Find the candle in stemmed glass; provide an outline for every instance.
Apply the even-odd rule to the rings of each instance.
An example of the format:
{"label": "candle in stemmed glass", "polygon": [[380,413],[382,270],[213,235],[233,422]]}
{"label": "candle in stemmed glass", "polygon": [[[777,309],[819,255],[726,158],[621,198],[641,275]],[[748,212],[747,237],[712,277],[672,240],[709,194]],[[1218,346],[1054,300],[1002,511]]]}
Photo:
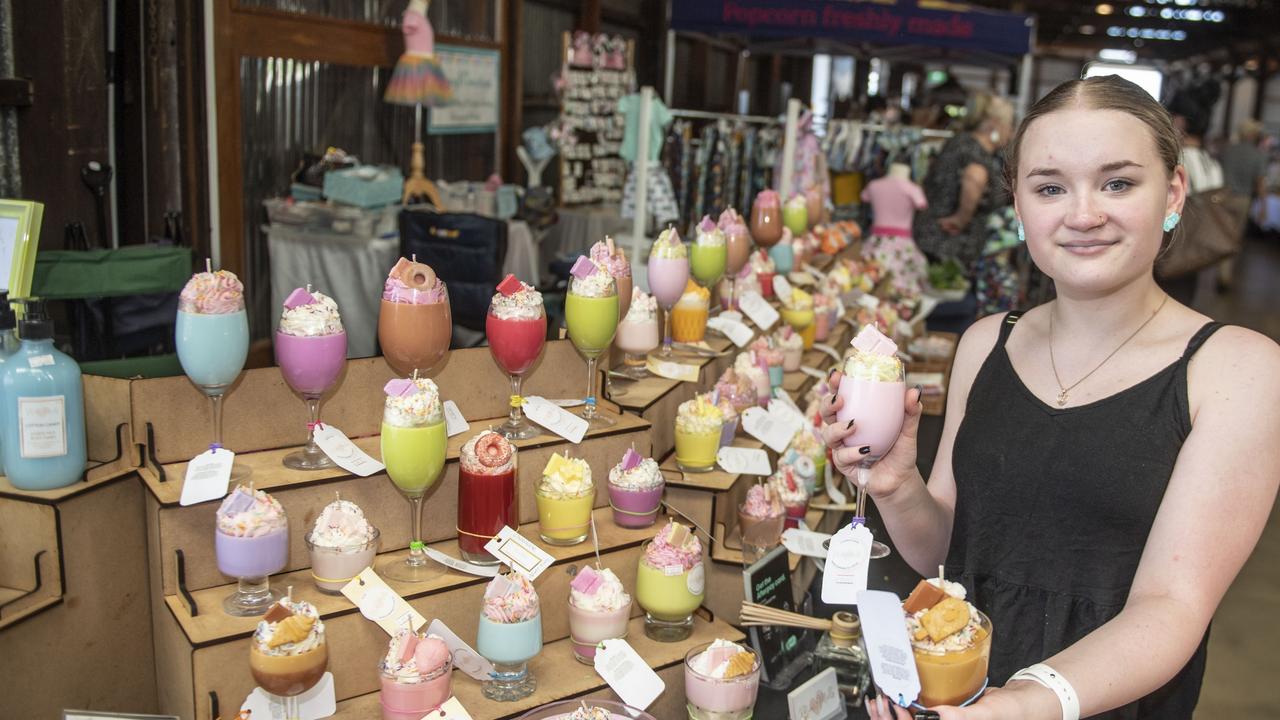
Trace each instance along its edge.
{"label": "candle in stemmed glass", "polygon": [[664,309],[664,327],[662,357],[667,358],[672,355],[671,310],[681,297],[688,281],[690,270],[690,264],[687,251],[676,230],[670,227],[661,233],[652,246],[647,268],[647,278],[651,293]]}
{"label": "candle in stemmed glass", "polygon": [[725,236],[727,248],[727,257],[726,268],[729,286],[728,297],[728,302],[722,302],[722,306],[731,307],[736,307],[735,279],[746,264],[749,256],[752,244],[750,233],[744,220],[732,207],[722,213],[719,219],[719,227]]}
{"label": "candle in stemmed glass", "polygon": [[569,338],[575,347],[587,359],[588,377],[586,400],[581,415],[592,428],[607,427],[616,424],[615,420],[597,410],[595,396],[596,370],[599,357],[607,350],[615,335],[619,319],[619,302],[615,281],[607,272],[588,257],[581,255],[571,270],[572,276],[566,298],[565,314]]}
{"label": "candle in stemmed glass", "polygon": [[521,408],[521,386],[524,375],[530,371],[540,356],[545,344],[547,324],[542,295],[531,286],[520,281],[513,275],[508,275],[498,286],[498,293],[493,296],[486,320],[486,330],[491,354],[495,362],[510,377],[511,397],[509,419],[495,430],[508,439],[529,439],[541,432],[523,416]]}
{"label": "candle in stemmed glass", "polygon": [[432,380],[419,377],[390,380],[384,388],[385,398],[380,440],[382,457],[388,477],[410,504],[412,533],[407,557],[393,556],[379,571],[383,576],[407,582],[423,582],[439,576],[444,567],[430,561],[424,551],[421,527],[421,508],[425,495],[438,480],[443,470],[446,456],[447,438],[441,400],[437,386]]}
{"label": "candle in stemmed glass", "polygon": [[307,405],[309,417],[307,442],[302,450],[287,455],[282,462],[287,467],[300,470],[317,470],[335,467],[335,463],[320,449],[314,438],[315,431],[320,425],[320,402],[323,395],[336,381],[344,366],[347,348],[347,340],[336,303],[333,299],[319,292],[312,292],[309,287],[295,289],[286,300],[274,344],[276,361],[287,384],[302,396]]}
{"label": "candle in stemmed glass", "polygon": [[378,319],[378,341],[387,363],[400,375],[408,376],[416,372],[425,375],[442,363],[449,349],[452,330],[450,305],[446,285],[429,266],[401,257],[386,279]]}
{"label": "candle in stemmed glass", "polygon": [[711,289],[724,273],[727,265],[727,255],[726,236],[708,216],[704,216],[698,225],[694,241],[689,251],[691,273],[704,288]]}

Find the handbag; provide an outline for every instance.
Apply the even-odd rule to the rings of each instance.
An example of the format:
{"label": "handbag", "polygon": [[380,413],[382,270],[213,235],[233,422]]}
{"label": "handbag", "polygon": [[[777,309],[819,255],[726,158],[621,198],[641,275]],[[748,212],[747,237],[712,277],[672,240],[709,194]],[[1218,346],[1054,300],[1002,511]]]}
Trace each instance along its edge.
{"label": "handbag", "polygon": [[489,305],[496,286],[503,279],[502,270],[507,250],[507,225],[505,221],[473,214],[405,210],[400,213],[400,252],[403,257],[412,257],[431,266],[446,284],[454,324],[480,332],[484,332]]}
{"label": "handbag", "polygon": [[1243,244],[1243,234],[1249,206],[1249,198],[1235,195],[1225,188],[1188,195],[1186,201],[1180,230],[1157,259],[1155,272],[1159,278],[1169,280],[1197,272],[1239,252]]}

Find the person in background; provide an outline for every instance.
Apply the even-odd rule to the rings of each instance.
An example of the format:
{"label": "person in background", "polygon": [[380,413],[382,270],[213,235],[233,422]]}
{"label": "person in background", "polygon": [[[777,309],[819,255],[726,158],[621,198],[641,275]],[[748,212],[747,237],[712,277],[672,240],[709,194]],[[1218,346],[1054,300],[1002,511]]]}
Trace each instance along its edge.
{"label": "person in background", "polygon": [[[1210,154],[1204,146],[1204,138],[1210,123],[1210,114],[1220,92],[1216,82],[1202,82],[1190,85],[1178,91],[1170,100],[1167,108],[1174,126],[1181,135],[1182,149],[1181,163],[1187,174],[1188,194],[1197,194],[1220,189],[1224,184],[1222,167]],[[1194,304],[1200,273],[1194,272],[1180,277],[1160,279],[1161,286],[1176,300],[1189,306]]]}
{"label": "person in background", "polygon": [[[1265,197],[1266,156],[1260,149],[1260,140],[1262,136],[1262,124],[1256,120],[1248,119],[1239,124],[1237,140],[1226,147],[1222,153],[1221,164],[1225,185],[1234,194],[1254,200]],[[1219,263],[1217,287],[1220,293],[1231,289],[1234,273],[1234,258],[1228,258]]]}

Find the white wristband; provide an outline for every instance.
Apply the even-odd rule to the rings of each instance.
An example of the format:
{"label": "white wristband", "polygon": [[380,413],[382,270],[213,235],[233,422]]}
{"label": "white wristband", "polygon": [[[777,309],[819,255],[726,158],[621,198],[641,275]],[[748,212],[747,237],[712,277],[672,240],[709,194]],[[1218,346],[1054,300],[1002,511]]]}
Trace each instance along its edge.
{"label": "white wristband", "polygon": [[1057,697],[1061,705],[1063,720],[1079,720],[1080,714],[1080,708],[1078,696],[1070,682],[1057,671],[1045,664],[1041,663],[1025,668],[1015,673],[1009,680],[1028,680],[1033,681],[1051,690]]}

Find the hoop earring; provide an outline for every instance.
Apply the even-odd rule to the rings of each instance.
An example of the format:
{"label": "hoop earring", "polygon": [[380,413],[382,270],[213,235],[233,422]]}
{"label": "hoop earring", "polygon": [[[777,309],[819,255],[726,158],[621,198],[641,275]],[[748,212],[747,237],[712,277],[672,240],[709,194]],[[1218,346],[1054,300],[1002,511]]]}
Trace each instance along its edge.
{"label": "hoop earring", "polygon": [[1174,211],[1169,213],[1164,220],[1162,227],[1164,232],[1168,233],[1175,229],[1180,221],[1181,217],[1178,212]]}

